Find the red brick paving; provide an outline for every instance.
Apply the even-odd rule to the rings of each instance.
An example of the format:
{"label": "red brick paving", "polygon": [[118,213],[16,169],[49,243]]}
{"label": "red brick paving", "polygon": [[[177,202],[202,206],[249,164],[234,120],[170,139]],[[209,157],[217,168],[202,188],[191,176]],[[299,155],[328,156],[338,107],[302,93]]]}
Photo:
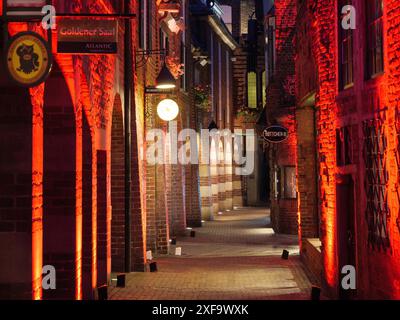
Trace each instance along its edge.
{"label": "red brick paving", "polygon": [[[196,233],[195,239],[189,237],[178,239],[177,246],[182,248],[182,257],[177,257],[172,255],[175,251],[175,246],[170,246],[171,255],[155,257],[158,267],[158,273],[133,273],[127,276],[127,288],[111,288],[110,293],[110,298],[116,300],[243,300],[252,299],[256,300],[271,299],[309,299],[311,285],[298,256],[297,238],[292,236],[275,235],[271,229],[267,227],[269,223],[269,212],[264,209],[241,209],[225,213],[211,222],[205,222],[202,228],[195,229]],[[291,252],[289,260],[282,260],[280,256],[283,249],[287,249]]]}

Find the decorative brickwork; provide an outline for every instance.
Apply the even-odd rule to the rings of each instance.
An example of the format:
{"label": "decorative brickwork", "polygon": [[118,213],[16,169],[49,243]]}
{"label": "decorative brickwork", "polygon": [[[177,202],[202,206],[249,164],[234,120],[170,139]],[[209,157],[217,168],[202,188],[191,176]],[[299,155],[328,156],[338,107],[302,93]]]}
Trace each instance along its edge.
{"label": "decorative brickwork", "polygon": [[300,245],[302,246],[304,240],[308,238],[318,238],[319,232],[318,199],[317,180],[317,156],[315,94],[317,74],[315,68],[315,63],[311,48],[312,44],[310,23],[312,23],[312,14],[309,9],[307,1],[303,1],[297,8],[296,51],[296,95],[297,99],[296,118],[297,150],[297,173],[298,205],[299,237],[301,240]]}

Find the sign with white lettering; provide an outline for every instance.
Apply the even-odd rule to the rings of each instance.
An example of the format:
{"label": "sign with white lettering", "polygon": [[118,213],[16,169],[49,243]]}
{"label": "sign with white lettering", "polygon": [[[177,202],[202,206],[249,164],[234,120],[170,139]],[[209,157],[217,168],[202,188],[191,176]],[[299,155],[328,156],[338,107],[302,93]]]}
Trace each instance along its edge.
{"label": "sign with white lettering", "polygon": [[265,141],[275,143],[279,143],[284,141],[289,137],[289,133],[288,129],[282,126],[276,125],[266,128],[263,132],[263,137]]}
{"label": "sign with white lettering", "polygon": [[101,20],[64,18],[59,21],[57,25],[57,32],[58,36],[57,45],[57,53],[74,54],[117,54],[117,44],[118,24],[116,20]]}

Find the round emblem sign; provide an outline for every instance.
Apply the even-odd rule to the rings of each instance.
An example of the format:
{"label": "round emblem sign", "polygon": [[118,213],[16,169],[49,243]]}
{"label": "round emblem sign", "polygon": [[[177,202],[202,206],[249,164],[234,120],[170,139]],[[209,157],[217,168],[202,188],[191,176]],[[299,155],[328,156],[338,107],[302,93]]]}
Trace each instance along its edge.
{"label": "round emblem sign", "polygon": [[11,38],[6,52],[7,66],[8,72],[12,79],[20,85],[27,87],[34,87],[45,81],[46,78],[50,72],[52,65],[52,54],[46,41],[36,33],[32,32],[22,32]]}
{"label": "round emblem sign", "polygon": [[267,128],[263,131],[263,136],[264,140],[269,141],[267,142],[277,143],[285,141],[289,136],[289,132],[287,128],[278,125],[274,125]]}

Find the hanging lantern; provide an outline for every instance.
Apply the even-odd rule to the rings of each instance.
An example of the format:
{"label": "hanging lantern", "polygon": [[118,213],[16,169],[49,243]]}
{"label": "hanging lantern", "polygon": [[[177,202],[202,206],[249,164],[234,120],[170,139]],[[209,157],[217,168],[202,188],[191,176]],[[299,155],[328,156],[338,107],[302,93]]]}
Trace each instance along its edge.
{"label": "hanging lantern", "polygon": [[176,81],[174,77],[171,73],[166,64],[165,62],[164,65],[161,70],[156,80],[156,88],[161,89],[172,89],[176,87]]}

